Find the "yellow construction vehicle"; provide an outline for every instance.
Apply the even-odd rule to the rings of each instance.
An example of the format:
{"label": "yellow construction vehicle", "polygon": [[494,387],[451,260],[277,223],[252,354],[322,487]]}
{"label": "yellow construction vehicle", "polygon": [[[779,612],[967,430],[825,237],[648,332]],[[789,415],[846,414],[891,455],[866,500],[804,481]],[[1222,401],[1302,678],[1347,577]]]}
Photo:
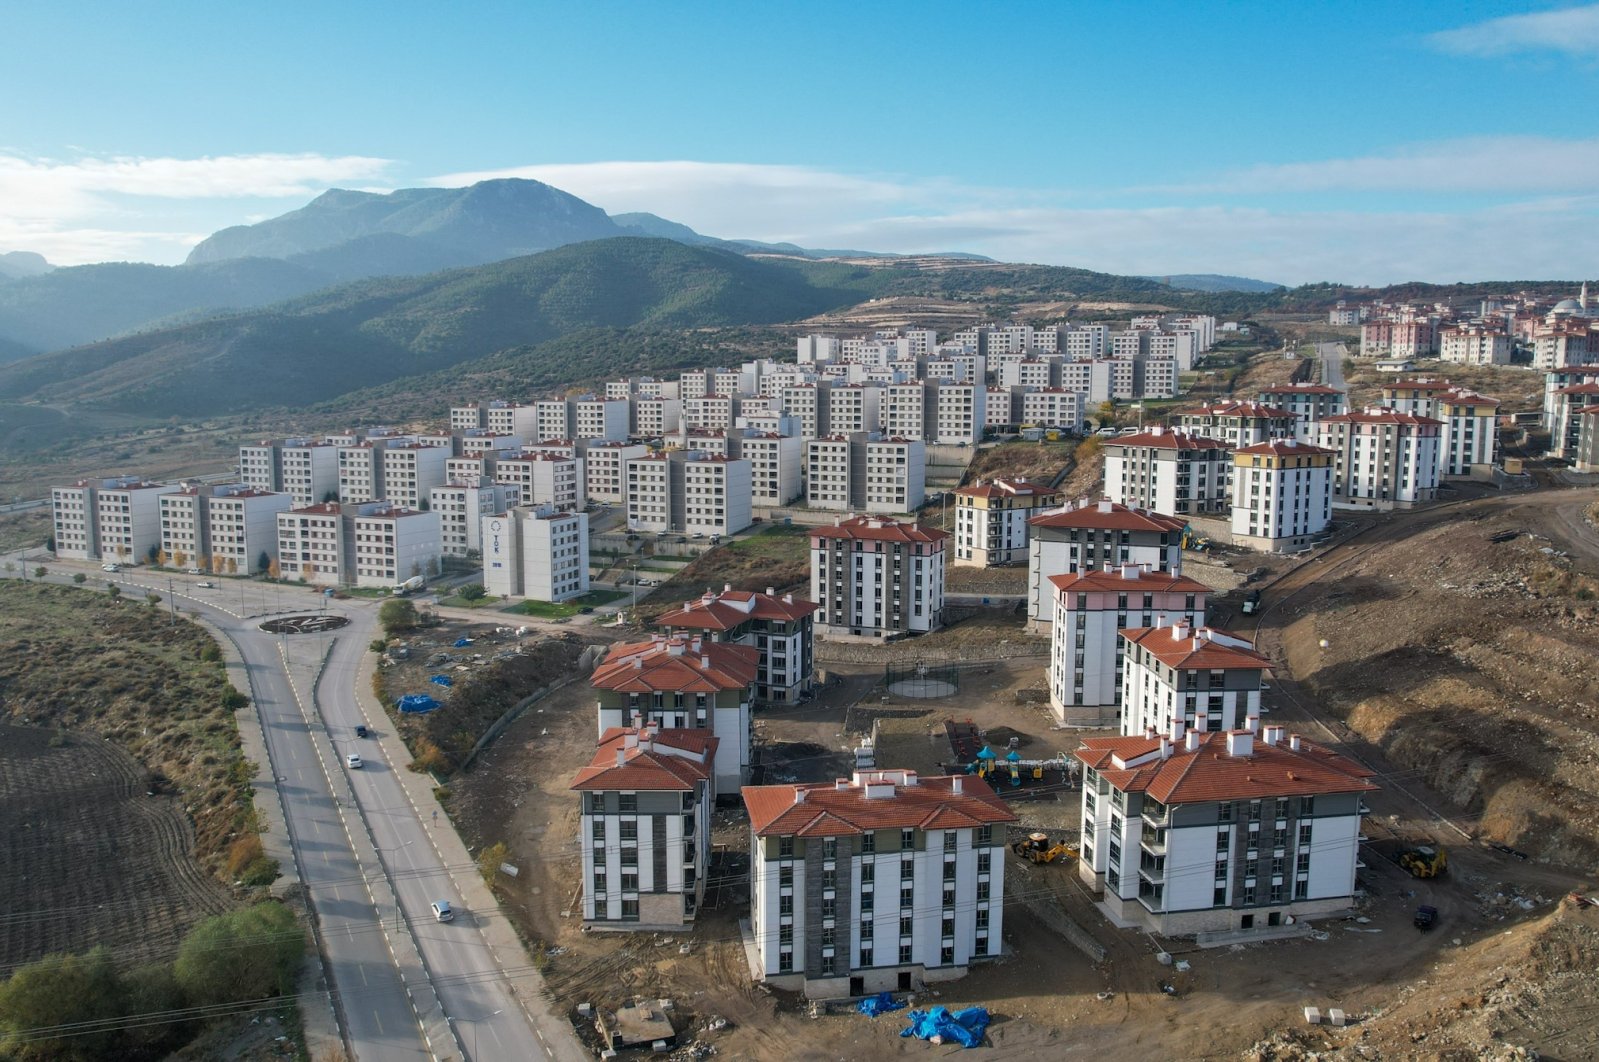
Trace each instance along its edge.
{"label": "yellow construction vehicle", "polygon": [[1049,864],[1060,860],[1078,858],[1078,851],[1062,841],[1051,846],[1046,833],[1036,832],[1029,835],[1026,839],[1013,842],[1011,848],[1016,855],[1038,865]]}
{"label": "yellow construction vehicle", "polygon": [[1210,540],[1191,527],[1185,527],[1181,534],[1180,541],[1180,549],[1187,551],[1208,551],[1211,546]]}
{"label": "yellow construction vehicle", "polygon": [[1416,878],[1429,879],[1437,877],[1445,872],[1447,865],[1447,852],[1441,845],[1427,843],[1403,850],[1398,857],[1398,864]]}

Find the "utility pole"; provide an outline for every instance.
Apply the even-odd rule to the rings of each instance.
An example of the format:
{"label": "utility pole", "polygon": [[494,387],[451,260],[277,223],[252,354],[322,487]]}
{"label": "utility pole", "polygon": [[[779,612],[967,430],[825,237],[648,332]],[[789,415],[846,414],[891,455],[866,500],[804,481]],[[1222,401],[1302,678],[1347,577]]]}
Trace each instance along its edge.
{"label": "utility pole", "polygon": [[176,621],[175,594],[174,589],[173,577],[169,574],[168,578],[169,588],[168,598],[171,620],[171,624],[175,627]]}

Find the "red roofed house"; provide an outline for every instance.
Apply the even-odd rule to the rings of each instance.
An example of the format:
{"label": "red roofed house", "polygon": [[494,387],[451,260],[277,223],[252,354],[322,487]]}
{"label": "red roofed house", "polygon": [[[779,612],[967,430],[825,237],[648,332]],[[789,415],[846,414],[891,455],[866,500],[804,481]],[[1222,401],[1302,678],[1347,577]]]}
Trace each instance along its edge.
{"label": "red roofed house", "polygon": [[762,981],[822,998],[916,988],[923,983],[962,977],[971,963],[1001,954],[1004,906],[1004,826],[1017,818],[984,781],[972,776],[919,777],[910,770],[872,770],[830,783],[744,787],[743,794],[752,827],[751,928]]}
{"label": "red roofed house", "polygon": [[1054,591],[1049,676],[1051,707],[1058,721],[1073,726],[1118,726],[1123,692],[1124,662],[1120,629],[1130,625],[1148,627],[1171,618],[1193,625],[1204,623],[1209,588],[1195,580],[1132,563],[1048,578]]}
{"label": "red roofed house", "polygon": [[1180,518],[1132,508],[1103,499],[1093,504],[1083,501],[1029,519],[1029,627],[1034,630],[1047,629],[1054,615],[1054,589],[1050,576],[1097,570],[1113,565],[1138,564],[1163,573],[1180,574],[1182,565],[1181,536],[1187,522]]}
{"label": "red roofed house", "polygon": [[661,729],[652,725],[643,729],[607,728],[589,765],[579,770],[570,787],[581,795],[581,841],[584,922],[597,928],[640,929],[681,929],[690,926],[703,899],[710,858],[711,812],[715,802],[715,755],[719,740],[704,729]]}
{"label": "red roofed house", "polygon": [[954,565],[984,567],[1013,564],[1025,561],[1028,555],[1028,520],[1040,512],[1059,503],[1060,493],[1044,483],[1030,483],[1024,478],[1015,481],[996,479],[965,486],[954,491],[957,508]]}
{"label": "red roofed house", "polygon": [[1323,419],[1319,445],[1334,452],[1333,506],[1337,507],[1388,510],[1434,499],[1437,490],[1442,423],[1432,418],[1377,407]]}
{"label": "red roofed house", "polygon": [[1217,439],[1154,427],[1139,433],[1105,440],[1105,492],[1114,502],[1180,516],[1228,512],[1231,502],[1228,488],[1231,465],[1227,444]]}
{"label": "red roofed house", "polygon": [[1330,450],[1301,442],[1297,437],[1259,443],[1233,451],[1231,532],[1234,544],[1268,552],[1299,552],[1309,549],[1313,538],[1330,525],[1334,453]]}
{"label": "red roofed house", "polygon": [[1309,383],[1291,383],[1263,388],[1258,394],[1258,400],[1262,403],[1284,409],[1296,416],[1294,435],[1302,442],[1313,444],[1317,441],[1320,421],[1325,417],[1346,412],[1347,398],[1345,391],[1325,385]]}
{"label": "red roofed house", "polygon": [[810,530],[811,596],[821,606],[816,621],[820,634],[885,639],[939,628],[944,601],[945,532],[887,518],[854,516]]}
{"label": "red roofed house", "polygon": [[746,591],[734,591],[729,584],[720,594],[710,591],[657,618],[656,624],[674,635],[697,635],[714,642],[725,642],[754,647],[759,654],[755,698],[772,703],[795,703],[812,688],[814,681],[814,632],[812,615],[820,606],[810,601],[796,600],[791,593],[779,597],[772,588],[763,594]]}
{"label": "red roofed house", "polygon": [[1075,755],[1084,764],[1080,876],[1103,895],[1102,905],[1117,919],[1136,922],[1152,932],[1173,936],[1259,930],[1347,910],[1354,898],[1364,795],[1376,790],[1370,769],[1273,726],[1223,732],[1195,732],[1178,724],[1162,734],[1086,739]]}
{"label": "red roofed house", "polygon": [[754,648],[693,637],[657,635],[648,641],[614,645],[589,678],[598,696],[598,731],[602,735],[611,728],[652,724],[669,729],[709,730],[720,742],[721,757],[716,768],[716,789],[729,794],[747,780],[750,765],[751,725],[750,707],[757,672],[758,654]]}
{"label": "red roofed house", "polygon": [[1261,682],[1272,664],[1253,650],[1252,643],[1234,634],[1209,627],[1195,627],[1181,620],[1174,623],[1122,629],[1124,665],[1121,723],[1122,735],[1138,735],[1149,729],[1167,733],[1175,722],[1204,731],[1234,729],[1259,716]]}

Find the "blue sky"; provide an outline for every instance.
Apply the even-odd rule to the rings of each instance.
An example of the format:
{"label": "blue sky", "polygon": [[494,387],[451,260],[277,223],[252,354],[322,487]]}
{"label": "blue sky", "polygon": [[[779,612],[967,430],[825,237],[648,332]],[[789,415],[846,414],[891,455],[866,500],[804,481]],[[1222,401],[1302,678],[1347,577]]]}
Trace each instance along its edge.
{"label": "blue sky", "polygon": [[712,234],[890,251],[969,250],[1004,258],[1133,273],[1222,271],[1293,283],[1599,276],[1599,134],[1590,117],[1599,92],[1599,4],[1160,3],[428,4],[32,4],[8,8],[0,64],[0,250],[36,250],[63,264],[116,259],[175,262],[210,231],[292,210],[328,186],[382,189],[518,174],[546,180],[612,211],[649,210]]}

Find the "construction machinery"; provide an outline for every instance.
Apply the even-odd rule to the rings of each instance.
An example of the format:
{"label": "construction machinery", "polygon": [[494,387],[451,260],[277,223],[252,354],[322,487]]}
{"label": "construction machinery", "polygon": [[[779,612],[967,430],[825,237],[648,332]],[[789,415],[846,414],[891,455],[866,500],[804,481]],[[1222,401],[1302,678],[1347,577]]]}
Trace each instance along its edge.
{"label": "construction machinery", "polygon": [[1078,857],[1078,851],[1063,841],[1051,845],[1046,834],[1042,832],[1030,833],[1026,839],[1013,842],[1011,848],[1016,855],[1037,865],[1042,865]]}
{"label": "construction machinery", "polygon": [[1211,543],[1207,536],[1203,535],[1190,526],[1185,526],[1181,534],[1180,543],[1180,549],[1187,551],[1209,551]]}
{"label": "construction machinery", "polygon": [[1429,879],[1443,875],[1447,866],[1447,853],[1443,847],[1434,843],[1427,843],[1404,849],[1398,856],[1398,865],[1416,878]]}

